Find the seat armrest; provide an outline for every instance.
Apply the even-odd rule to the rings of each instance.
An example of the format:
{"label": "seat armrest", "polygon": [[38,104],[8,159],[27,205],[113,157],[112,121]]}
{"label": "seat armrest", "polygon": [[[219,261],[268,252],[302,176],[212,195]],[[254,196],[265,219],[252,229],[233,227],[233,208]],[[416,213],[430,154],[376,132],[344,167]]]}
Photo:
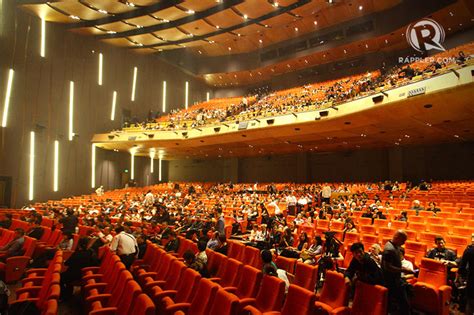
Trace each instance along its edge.
{"label": "seat armrest", "polygon": [[352,310],[348,307],[347,307],[343,306],[345,307],[340,307],[333,310],[332,313],[334,315],[350,315],[351,311]]}
{"label": "seat armrest", "polygon": [[177,292],[176,290],[163,290],[165,291],[161,291],[153,295],[153,299],[156,301],[159,301],[165,297],[168,297],[173,298],[176,296]]}
{"label": "seat armrest", "polygon": [[250,315],[262,315],[262,312],[253,306],[249,305],[248,305],[244,307],[243,310]]}
{"label": "seat armrest", "polygon": [[38,293],[41,289],[43,287],[39,286],[30,286],[32,287],[21,288],[19,289],[15,292],[17,296],[24,293]]}
{"label": "seat armrest", "polygon": [[110,294],[97,294],[99,295],[90,296],[86,298],[86,301],[89,305],[94,302],[99,301],[103,304],[109,303],[108,302],[108,301],[112,295]]}
{"label": "seat armrest", "polygon": [[108,283],[96,283],[92,284],[88,284],[83,287],[83,288],[85,291],[89,291],[93,289],[97,289],[100,292],[106,288],[107,284]]}
{"label": "seat armrest", "polygon": [[46,273],[47,269],[48,268],[31,268],[25,272],[26,276],[31,275],[29,274],[35,273],[37,277],[38,276],[42,276]]}
{"label": "seat armrest", "polygon": [[216,283],[220,283],[221,282],[221,278],[217,277],[212,277],[214,278],[209,278],[209,280]]}
{"label": "seat armrest", "polygon": [[81,269],[82,274],[84,274],[84,273],[89,271],[91,272],[95,272],[99,271],[99,268],[101,267],[95,266],[91,267],[85,267]]}
{"label": "seat armrest", "polygon": [[251,306],[255,305],[256,301],[256,299],[254,298],[244,298],[239,301],[241,308],[245,308],[247,306]]}
{"label": "seat armrest", "polygon": [[28,302],[35,303],[39,301],[39,298],[25,298],[27,299],[16,300],[10,303],[9,305],[11,306],[19,303]]}
{"label": "seat armrest", "polygon": [[26,283],[32,282],[34,286],[40,286],[45,278],[46,277],[40,276],[36,276],[38,277],[31,277],[25,278],[20,280],[23,286],[24,286],[25,282]]}
{"label": "seat armrest", "polygon": [[188,311],[191,305],[190,303],[177,303],[166,307],[166,312],[169,314],[173,314],[178,311],[182,311],[186,313],[188,313]]}
{"label": "seat armrest", "polygon": [[105,307],[107,308],[98,309],[100,310],[95,310],[90,312],[89,315],[115,315],[117,312],[117,308],[115,307]]}

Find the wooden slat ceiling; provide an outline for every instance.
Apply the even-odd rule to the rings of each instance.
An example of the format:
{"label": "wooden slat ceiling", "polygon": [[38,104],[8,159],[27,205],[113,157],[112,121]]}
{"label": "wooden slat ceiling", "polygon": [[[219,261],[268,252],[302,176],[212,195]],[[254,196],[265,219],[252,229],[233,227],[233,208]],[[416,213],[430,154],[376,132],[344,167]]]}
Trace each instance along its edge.
{"label": "wooden slat ceiling", "polygon": [[[67,23],[73,31],[86,35],[99,36],[103,40],[115,45],[136,48],[146,46],[140,51],[154,53],[158,50],[180,49],[191,47],[192,52],[212,56],[245,53],[300,36],[304,34],[371,13],[387,9],[399,3],[401,0],[340,0],[330,4],[325,0],[189,0],[83,0],[77,1],[63,0],[38,4],[26,4],[21,6],[26,10],[50,22]],[[153,41],[147,33],[152,33],[164,39]],[[187,42],[180,45],[172,41],[187,39]],[[260,19],[269,14],[277,15],[259,21],[253,19]],[[148,11],[159,5],[162,9],[152,12]],[[242,25],[238,30],[227,30],[225,29]],[[160,30],[154,30],[149,27],[161,25]],[[292,10],[284,9],[289,6],[294,6]],[[159,45],[155,47],[145,47],[148,45]],[[119,39],[126,36],[129,40]],[[81,25],[88,25],[85,27],[76,27]],[[223,34],[215,35],[216,31]],[[359,5],[364,8],[359,11]],[[317,19],[317,26],[313,23]],[[171,23],[176,20],[177,25]]]}
{"label": "wooden slat ceiling", "polygon": [[[206,74],[201,77],[209,84],[218,87],[232,87],[253,84],[259,81],[264,81],[271,80],[273,77],[297,70],[305,69],[317,65],[354,58],[369,53],[382,51],[387,52],[401,50],[409,47],[405,37],[406,27],[397,30],[392,33],[353,42],[349,44],[334,47],[327,51],[321,51],[304,56],[278,62],[269,66],[259,68],[248,71],[244,71]],[[445,30],[447,37],[464,29],[474,26],[473,18],[464,1],[459,1],[429,16],[442,24]],[[253,45],[262,45],[258,41]],[[289,29],[290,32],[295,29]]]}

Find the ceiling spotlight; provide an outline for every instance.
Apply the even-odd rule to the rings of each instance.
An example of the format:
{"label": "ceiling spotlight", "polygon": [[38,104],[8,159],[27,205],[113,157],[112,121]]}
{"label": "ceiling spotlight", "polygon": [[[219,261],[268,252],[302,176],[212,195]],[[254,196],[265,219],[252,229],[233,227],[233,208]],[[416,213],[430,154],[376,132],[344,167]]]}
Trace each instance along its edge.
{"label": "ceiling spotlight", "polygon": [[319,22],[315,21],[313,22],[315,26],[319,24],[317,23]]}
{"label": "ceiling spotlight", "polygon": [[76,20],[80,20],[80,17],[73,15],[68,16],[72,19]]}
{"label": "ceiling spotlight", "polygon": [[459,138],[459,135],[455,134],[454,136],[455,138]]}
{"label": "ceiling spotlight", "polygon": [[363,10],[363,6],[361,5],[357,8],[361,11]]}
{"label": "ceiling spotlight", "polygon": [[238,35],[236,36],[241,37],[241,34],[239,33],[236,34]]}
{"label": "ceiling spotlight", "polygon": [[108,34],[116,34],[116,31],[108,30],[110,31],[107,31]]}
{"label": "ceiling spotlight", "polygon": [[263,40],[261,39],[259,39],[259,43],[262,44],[263,42]]}
{"label": "ceiling spotlight", "polygon": [[215,29],[220,29],[220,26],[218,25],[214,26],[217,28]]}
{"label": "ceiling spotlight", "polygon": [[368,44],[365,44],[365,47],[368,48],[369,48]]}
{"label": "ceiling spotlight", "polygon": [[333,3],[333,0],[328,0],[328,3],[331,4]]}
{"label": "ceiling spotlight", "polygon": [[298,28],[298,27],[295,27],[294,29],[297,33],[299,29]]}
{"label": "ceiling spotlight", "polygon": [[274,7],[278,7],[279,6],[278,2],[274,2],[273,5]]}
{"label": "ceiling spotlight", "polygon": [[347,52],[345,48],[344,50],[344,54],[347,54]]}
{"label": "ceiling spotlight", "polygon": [[194,14],[195,12],[196,11],[190,9],[185,12],[188,14]]}
{"label": "ceiling spotlight", "polygon": [[103,14],[108,14],[108,12],[106,10],[100,9],[97,11]]}
{"label": "ceiling spotlight", "polygon": [[135,4],[131,2],[126,1],[128,2],[124,3],[128,6],[133,7],[135,7]]}
{"label": "ceiling spotlight", "polygon": [[248,15],[246,14],[244,14],[243,17],[244,19],[248,19]]}
{"label": "ceiling spotlight", "polygon": [[231,47],[228,47],[228,50],[231,51],[232,50]]}

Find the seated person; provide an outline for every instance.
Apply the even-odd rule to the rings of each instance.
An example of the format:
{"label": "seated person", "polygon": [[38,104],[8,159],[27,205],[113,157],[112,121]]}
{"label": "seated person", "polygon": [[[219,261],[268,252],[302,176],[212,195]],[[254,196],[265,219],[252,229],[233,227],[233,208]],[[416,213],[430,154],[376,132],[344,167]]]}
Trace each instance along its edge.
{"label": "seated person", "polygon": [[407,272],[402,272],[402,277],[406,279],[409,279],[414,277],[414,268],[413,263],[405,258],[405,249],[402,247],[400,247],[401,259],[402,259],[401,262],[402,269],[409,271]]}
{"label": "seated person", "polygon": [[323,248],[323,243],[322,239],[319,235],[315,235],[313,243],[306,249],[303,249],[300,254],[300,258],[297,260],[306,264],[314,265],[316,264],[317,256],[322,254]]}
{"label": "seated person", "polygon": [[16,256],[20,256],[24,254],[23,245],[25,240],[24,237],[25,233],[23,229],[21,228],[16,228],[14,233],[13,240],[8,243],[5,245],[0,247],[0,255],[1,259],[6,259],[10,257]]}
{"label": "seated person", "polygon": [[34,219],[33,227],[32,227],[27,231],[26,235],[37,240],[40,240],[44,233],[44,229],[41,225],[41,223],[42,217]]}
{"label": "seated person", "polygon": [[375,243],[369,249],[369,253],[372,259],[377,263],[379,267],[381,266],[382,250],[381,246],[379,244]]}
{"label": "seated person", "polygon": [[344,274],[346,283],[352,283],[356,280],[361,281],[368,284],[375,285],[383,285],[383,275],[382,271],[377,263],[373,260],[369,254],[364,251],[364,247],[362,243],[358,242],[351,245],[350,250],[354,256]]}
{"label": "seated person", "polygon": [[180,245],[180,241],[178,237],[177,239],[176,232],[172,231],[171,231],[169,235],[169,240],[167,244],[165,245],[164,249],[168,252],[177,252],[179,248]]}
{"label": "seated person", "polygon": [[272,259],[273,257],[271,251],[267,250],[262,250],[261,255],[263,265],[262,270],[263,274],[274,276],[276,276],[285,282],[285,292],[287,293],[290,284],[285,270],[279,269],[273,261]]}
{"label": "seated person", "polygon": [[201,261],[197,259],[195,254],[190,250],[186,250],[183,255],[184,262],[186,266],[197,271],[204,277],[208,276],[206,268],[202,261]]}
{"label": "seated person", "polygon": [[12,223],[12,221],[13,217],[11,213],[7,213],[6,215],[5,213],[5,219],[0,221],[0,228],[9,229]]}
{"label": "seated person", "polygon": [[89,241],[87,238],[81,238],[78,243],[76,251],[71,255],[69,259],[65,261],[64,265],[68,267],[67,270],[61,273],[61,278],[60,282],[61,288],[61,297],[63,300],[67,299],[72,296],[73,290],[73,283],[80,280],[82,275],[81,272],[82,268],[93,266],[95,263],[92,252],[86,248]]}
{"label": "seated person", "polygon": [[443,262],[444,263],[448,266],[448,268],[456,267],[457,266],[456,259],[457,258],[455,252],[451,250],[446,248],[446,243],[443,237],[439,236],[435,238],[435,242],[436,246],[428,251],[426,257],[432,259],[438,260]]}
{"label": "seated person", "polygon": [[228,244],[226,240],[226,236],[224,235],[219,235],[219,243],[215,250],[215,251],[220,253],[227,256]]}

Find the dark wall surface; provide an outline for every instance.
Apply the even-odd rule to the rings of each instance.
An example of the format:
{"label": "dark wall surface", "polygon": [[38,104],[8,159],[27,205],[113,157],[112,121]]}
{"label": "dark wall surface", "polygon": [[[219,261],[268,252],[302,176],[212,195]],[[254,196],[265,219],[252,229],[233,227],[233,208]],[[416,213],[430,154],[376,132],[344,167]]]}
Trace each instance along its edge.
{"label": "dark wall surface", "polygon": [[[206,85],[171,65],[160,61],[157,56],[136,54],[126,49],[114,47],[94,40],[89,36],[81,36],[64,29],[60,24],[46,23],[46,58],[40,57],[40,19],[15,8],[15,1],[0,1],[2,7],[0,19],[0,111],[2,115],[9,68],[15,71],[9,111],[7,128],[0,128],[0,176],[12,177],[11,206],[21,206],[28,200],[29,156],[30,132],[35,131],[36,138],[35,163],[35,186],[34,201],[38,201],[91,192],[91,139],[93,134],[113,130],[121,127],[123,109],[130,111],[132,117],[144,119],[150,109],[157,113],[162,111],[162,81],[167,80],[167,109],[184,107],[184,92],[185,80],[190,82],[189,104],[204,100],[208,89]],[[125,153],[107,152],[97,149],[97,184],[109,189],[120,187],[123,169],[129,165],[129,155]],[[137,157],[136,176],[140,184],[157,182],[157,171],[151,178],[148,171],[149,159]],[[78,136],[68,142],[69,84],[71,80],[75,83],[74,108],[74,131]],[[59,192],[53,192],[53,153],[55,140],[59,140]],[[103,86],[98,86],[98,68],[99,52],[104,55],[103,74]],[[138,71],[135,102],[131,101],[133,69],[136,65]],[[115,120],[110,120],[113,90],[118,92]]]}
{"label": "dark wall surface", "polygon": [[355,151],[324,153],[312,153],[235,159],[169,161],[169,180],[174,181],[253,182],[315,182],[328,181],[332,182],[345,181],[376,181],[389,179],[403,181],[409,180],[415,182],[423,179],[427,180],[470,179],[474,178],[474,143],[456,143],[421,146],[412,146],[383,149],[362,149]]}

